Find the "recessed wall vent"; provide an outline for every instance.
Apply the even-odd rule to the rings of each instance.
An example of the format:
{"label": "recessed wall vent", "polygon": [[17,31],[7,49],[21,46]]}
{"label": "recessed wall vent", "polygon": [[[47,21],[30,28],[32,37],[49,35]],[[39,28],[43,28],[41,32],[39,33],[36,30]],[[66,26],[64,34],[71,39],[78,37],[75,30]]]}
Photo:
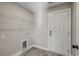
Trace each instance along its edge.
{"label": "recessed wall vent", "polygon": [[27,48],[27,42],[25,41],[23,41],[22,46],[23,44],[22,48]]}
{"label": "recessed wall vent", "polygon": [[27,49],[28,43],[27,45],[27,40],[22,40],[21,45],[22,43],[22,50]]}

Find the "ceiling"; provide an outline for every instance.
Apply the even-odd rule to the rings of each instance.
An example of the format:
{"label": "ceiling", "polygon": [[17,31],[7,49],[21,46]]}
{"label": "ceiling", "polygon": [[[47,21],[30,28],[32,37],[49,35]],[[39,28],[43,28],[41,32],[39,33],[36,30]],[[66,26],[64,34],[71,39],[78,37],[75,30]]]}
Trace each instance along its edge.
{"label": "ceiling", "polygon": [[49,2],[49,7],[55,6],[66,3],[68,2]]}
{"label": "ceiling", "polygon": [[[38,2],[17,2],[18,4],[27,9],[28,9],[33,12],[33,8],[35,4],[36,3]],[[61,4],[68,3],[66,2],[48,2],[48,7],[56,6]],[[46,3],[46,2],[45,1],[45,3]]]}

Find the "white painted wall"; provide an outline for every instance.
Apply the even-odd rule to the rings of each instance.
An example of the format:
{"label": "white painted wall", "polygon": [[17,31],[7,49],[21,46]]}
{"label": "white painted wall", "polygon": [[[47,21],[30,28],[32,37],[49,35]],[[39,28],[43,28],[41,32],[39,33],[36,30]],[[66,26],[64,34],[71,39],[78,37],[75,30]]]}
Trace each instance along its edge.
{"label": "white painted wall", "polygon": [[48,12],[47,11],[48,3],[44,3],[46,2],[42,3],[44,2],[40,3],[36,3],[35,8],[36,8],[35,13],[34,17],[35,15],[36,24],[34,32],[35,36],[34,34],[35,44],[35,45],[45,48],[49,49],[48,48],[48,42],[49,44],[48,39]]}
{"label": "white painted wall", "polygon": [[[33,23],[32,18],[33,20],[32,15],[34,15],[30,12],[21,7],[15,3],[7,3],[3,2],[5,3],[1,2],[0,4],[0,56],[8,55],[12,55],[12,54],[16,53],[21,50],[21,40],[23,40],[27,38],[29,39],[29,46],[33,44],[32,40],[32,36],[31,35],[33,27],[32,28]],[[16,20],[24,20],[22,19],[28,20],[26,21],[27,25],[25,25],[25,28],[28,28],[30,30],[23,31],[23,29],[21,29],[20,28],[20,24],[24,24],[24,22],[20,21],[20,22]],[[3,21],[4,20],[10,23],[14,22],[15,23],[20,23],[18,25],[16,24],[11,24],[7,25],[7,23],[4,23],[3,26],[2,24],[1,26],[1,21]],[[3,30],[1,30],[2,26],[4,28],[5,28],[3,32]],[[15,30],[5,30],[8,29],[12,29],[12,28]],[[4,25],[4,24],[6,25],[8,27],[4,27]],[[13,21],[10,21],[11,20]],[[30,21],[32,22],[29,22]],[[21,27],[22,28],[22,25]],[[19,30],[16,30],[17,29]]]}
{"label": "white painted wall", "polygon": [[26,8],[28,8],[30,10],[34,12],[34,16],[35,26],[33,34],[34,43],[36,44],[33,44],[44,48],[48,48],[48,10],[47,12],[48,3],[46,2],[30,2],[26,3],[20,2],[22,3],[18,3],[20,4]]}

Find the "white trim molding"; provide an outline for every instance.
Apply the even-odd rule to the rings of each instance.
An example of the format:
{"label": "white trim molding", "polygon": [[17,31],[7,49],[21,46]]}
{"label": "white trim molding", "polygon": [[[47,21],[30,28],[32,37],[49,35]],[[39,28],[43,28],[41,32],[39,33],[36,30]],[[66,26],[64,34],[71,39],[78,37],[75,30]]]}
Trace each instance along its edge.
{"label": "white trim molding", "polygon": [[12,56],[21,56],[21,54],[28,50],[32,48],[34,46],[31,46],[26,49],[22,50],[21,50],[18,52],[13,54]]}
{"label": "white trim molding", "polygon": [[34,47],[47,51],[49,51],[49,48],[41,47],[43,46],[34,45]]}
{"label": "white trim molding", "polygon": [[31,47],[30,45],[27,49],[21,50],[18,52],[13,54],[12,56],[20,56],[26,51],[32,48],[33,47],[35,47],[43,50],[50,51],[48,50],[50,49],[46,48],[36,45],[32,45]]}

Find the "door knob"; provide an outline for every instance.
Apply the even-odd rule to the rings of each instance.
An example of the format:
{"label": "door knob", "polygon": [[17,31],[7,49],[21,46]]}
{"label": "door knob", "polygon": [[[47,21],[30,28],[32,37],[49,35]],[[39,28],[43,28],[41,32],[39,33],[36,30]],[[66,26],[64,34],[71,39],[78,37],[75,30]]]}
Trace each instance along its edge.
{"label": "door knob", "polygon": [[48,31],[51,33],[52,33],[52,31]]}
{"label": "door knob", "polygon": [[49,31],[49,35],[51,36],[52,35],[52,31]]}
{"label": "door knob", "polygon": [[51,36],[53,34],[50,33],[49,35]]}

